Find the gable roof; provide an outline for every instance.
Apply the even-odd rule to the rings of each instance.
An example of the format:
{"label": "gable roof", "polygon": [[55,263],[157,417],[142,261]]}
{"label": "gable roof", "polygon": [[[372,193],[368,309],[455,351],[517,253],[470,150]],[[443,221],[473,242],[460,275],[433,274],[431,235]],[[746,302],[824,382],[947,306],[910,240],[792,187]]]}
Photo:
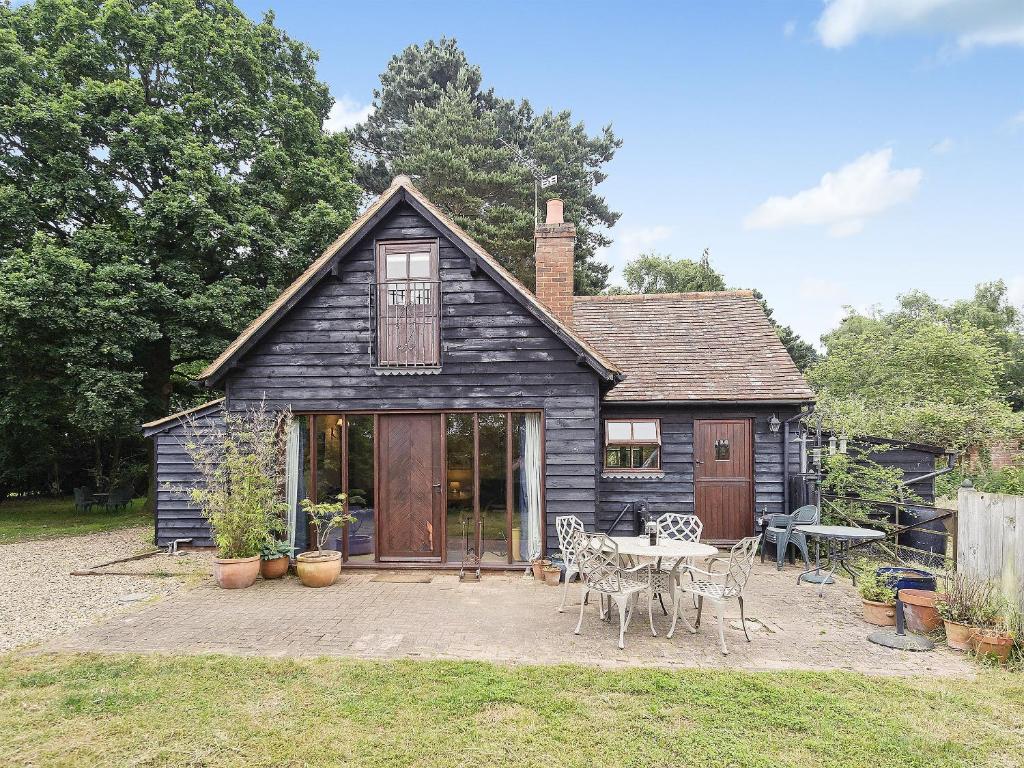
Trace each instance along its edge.
{"label": "gable roof", "polygon": [[153,421],[142,424],[143,436],[148,437],[168,430],[182,422],[192,418],[223,410],[225,399],[222,397],[192,408],[181,411]]}
{"label": "gable roof", "polygon": [[407,176],[399,175],[392,183],[342,235],[336,240],[237,337],[199,376],[199,380],[212,384],[224,375],[235,361],[243,355],[322,278],[399,203],[404,201],[413,207],[482,270],[501,285],[545,326],[575,352],[605,380],[612,380],[618,372],[614,364],[595,347],[572,329],[562,323],[520,282],[452,220],[432,203],[415,187]]}
{"label": "gable roof", "polygon": [[606,354],[621,370],[625,377],[604,395],[605,402],[663,401],[668,402],[809,402],[815,397],[750,290],[717,292],[574,297],[575,329]]}

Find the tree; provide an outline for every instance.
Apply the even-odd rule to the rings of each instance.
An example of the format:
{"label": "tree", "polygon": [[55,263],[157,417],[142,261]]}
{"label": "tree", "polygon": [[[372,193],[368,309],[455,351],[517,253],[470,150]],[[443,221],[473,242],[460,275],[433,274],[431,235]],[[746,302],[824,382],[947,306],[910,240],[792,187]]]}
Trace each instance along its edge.
{"label": "tree", "polygon": [[527,163],[533,163],[545,176],[558,175],[558,184],[543,194],[564,200],[566,218],[577,226],[575,283],[577,293],[594,294],[605,288],[610,267],[594,259],[597,250],[611,244],[603,229],[613,226],[619,217],[594,190],[606,177],[602,170],[622,143],[608,125],[593,137],[568,111],[536,113],[528,101],[505,100],[482,88],[483,76],[479,67],[470,63],[454,39],[443,39],[409,47],[391,59],[375,91],[372,114],[351,132],[358,163],[358,178],[369,192],[380,194],[395,175],[405,173],[415,178],[426,194],[526,284],[533,285],[534,178]]}
{"label": "tree", "polygon": [[[706,248],[699,261],[677,259],[656,252],[644,253],[626,264],[623,273],[627,288],[611,287],[606,292],[610,294],[699,292],[704,291],[721,291],[727,289],[724,277],[711,266],[709,252]],[[804,371],[818,359],[817,352],[812,345],[805,341],[788,326],[782,326],[773,317],[773,312],[760,292],[755,290],[754,294],[760,303],[766,316],[800,370]]]}
{"label": "tree", "polygon": [[652,252],[642,254],[627,264],[623,272],[628,291],[632,293],[667,293],[701,291],[724,291],[726,286],[723,276],[711,267],[708,254],[706,250],[700,260],[674,259],[670,256]]}
{"label": "tree", "polygon": [[872,435],[932,443],[961,449],[976,445],[984,445],[997,438],[1021,433],[1021,417],[1013,412],[1001,387],[1008,356],[980,329],[965,323],[948,323],[936,318],[933,311],[921,311],[921,294],[911,294],[896,312],[864,315],[851,312],[835,330],[823,337],[828,354],[809,371],[808,378],[818,395],[818,408],[833,429],[853,435]]}
{"label": "tree", "polygon": [[[275,27],[272,13],[256,24],[227,0],[167,0],[158,4],[134,0],[41,0],[14,8],[0,7],[0,371],[0,455],[20,450],[9,435],[41,441],[33,446],[52,463],[83,442],[93,446],[97,473],[114,461],[122,440],[136,434],[137,423],[197,397],[184,383],[246,325],[353,217],[359,196],[345,136],[325,134],[321,126],[332,104],[326,85],[315,79],[316,54]],[[35,487],[55,469],[35,466]]]}

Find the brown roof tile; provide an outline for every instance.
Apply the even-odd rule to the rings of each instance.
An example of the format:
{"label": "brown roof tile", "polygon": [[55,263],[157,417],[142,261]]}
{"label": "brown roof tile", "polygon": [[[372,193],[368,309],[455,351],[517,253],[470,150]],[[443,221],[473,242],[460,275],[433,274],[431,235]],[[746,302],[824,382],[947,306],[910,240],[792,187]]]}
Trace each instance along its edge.
{"label": "brown roof tile", "polygon": [[604,400],[612,402],[649,401],[811,401],[814,395],[789,355],[751,291],[726,291],[721,292],[574,297],[574,321],[576,330],[613,361],[624,374],[624,379],[607,392]]}

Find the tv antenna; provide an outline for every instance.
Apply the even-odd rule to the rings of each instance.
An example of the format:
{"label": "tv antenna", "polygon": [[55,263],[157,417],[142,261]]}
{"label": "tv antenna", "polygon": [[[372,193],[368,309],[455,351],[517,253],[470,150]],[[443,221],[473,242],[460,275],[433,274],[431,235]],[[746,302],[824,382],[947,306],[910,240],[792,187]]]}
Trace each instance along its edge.
{"label": "tv antenna", "polygon": [[538,163],[528,156],[517,146],[499,137],[501,144],[514,153],[517,159],[530,173],[534,180],[534,200],[535,228],[539,222],[539,190],[555,185],[558,181],[558,175],[546,175]]}

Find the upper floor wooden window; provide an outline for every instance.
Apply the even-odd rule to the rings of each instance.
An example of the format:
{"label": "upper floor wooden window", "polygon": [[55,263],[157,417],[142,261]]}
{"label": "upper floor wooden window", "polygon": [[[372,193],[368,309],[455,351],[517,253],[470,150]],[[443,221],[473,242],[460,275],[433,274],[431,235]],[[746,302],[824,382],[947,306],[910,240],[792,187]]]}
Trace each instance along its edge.
{"label": "upper floor wooden window", "polygon": [[659,419],[607,419],[605,423],[605,469],[631,472],[660,471],[661,467],[660,456],[661,440]]}
{"label": "upper floor wooden window", "polygon": [[402,240],[398,241],[377,241],[377,280],[375,286],[377,333],[376,365],[388,367],[411,367],[436,366],[440,364],[440,289],[437,240]]}

